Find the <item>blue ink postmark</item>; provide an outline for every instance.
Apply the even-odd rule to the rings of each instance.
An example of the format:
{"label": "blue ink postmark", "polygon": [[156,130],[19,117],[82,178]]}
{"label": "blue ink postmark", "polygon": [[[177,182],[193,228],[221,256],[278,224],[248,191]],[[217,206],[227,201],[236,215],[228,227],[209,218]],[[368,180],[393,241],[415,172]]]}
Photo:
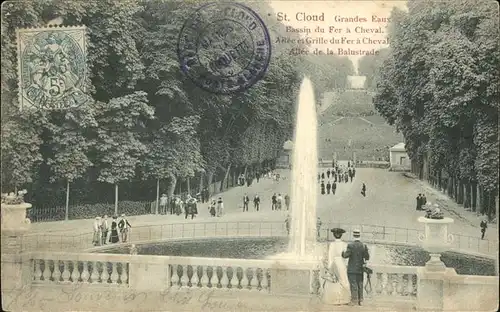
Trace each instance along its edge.
{"label": "blue ink postmark", "polygon": [[178,40],[178,54],[181,70],[185,74],[199,87],[210,92],[220,94],[228,94],[243,91],[249,88],[263,77],[267,69],[271,55],[271,45],[269,33],[261,18],[251,9],[241,4],[231,3],[211,3],[203,6],[188,18],[181,29]]}

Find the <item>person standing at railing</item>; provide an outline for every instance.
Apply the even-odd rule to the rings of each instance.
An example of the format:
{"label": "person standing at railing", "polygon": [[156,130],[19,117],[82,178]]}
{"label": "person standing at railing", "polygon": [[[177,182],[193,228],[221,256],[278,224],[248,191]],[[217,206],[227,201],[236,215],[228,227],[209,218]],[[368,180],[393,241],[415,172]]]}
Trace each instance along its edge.
{"label": "person standing at railing", "polygon": [[219,197],[217,203],[217,217],[222,217],[224,208],[223,200],[222,197]]}
{"label": "person standing at railing", "polygon": [[248,195],[246,193],[243,198],[243,212],[247,211],[248,213],[248,205],[250,200],[249,199]]}
{"label": "person standing at railing", "polygon": [[272,197],[272,207],[271,205],[272,210],[277,210],[277,197],[275,192]]}
{"label": "person standing at railing", "polygon": [[101,241],[101,219],[100,217],[96,217],[93,226],[93,238],[92,242],[94,246],[96,246],[100,245]]}
{"label": "person standing at railing", "polygon": [[102,245],[106,244],[109,227],[108,221],[107,219],[107,215],[104,215],[104,216],[101,223],[102,239]]}
{"label": "person standing at railing", "polygon": [[160,210],[160,214],[167,214],[167,212],[168,198],[166,194],[162,194],[159,200]]}
{"label": "person standing at railing", "polygon": [[254,197],[253,201],[254,203],[254,209],[257,211],[259,211],[260,205],[260,198],[258,194],[257,193]]}
{"label": "person standing at railing", "polygon": [[209,206],[209,210],[211,217],[215,217],[216,216],[216,212],[217,202],[215,199],[212,199],[210,204]]}
{"label": "person standing at railing", "polygon": [[115,243],[119,242],[118,228],[117,217],[118,216],[114,215],[113,218],[111,225],[111,232],[109,240],[110,243]]}
{"label": "person standing at railing", "polygon": [[363,300],[363,281],[364,267],[366,263],[370,258],[367,246],[360,241],[360,230],[356,229],[352,231],[353,233],[354,242],[348,243],[346,250],[342,253],[342,257],[348,259],[347,273],[351,291],[351,300],[350,305],[361,305]]}
{"label": "person standing at railing", "polygon": [[487,222],[486,218],[482,220],[480,224],[481,232],[481,238],[483,241],[487,227]]}
{"label": "person standing at railing", "polygon": [[283,198],[281,194],[278,194],[277,201],[277,208],[278,210],[282,210],[282,208]]}
{"label": "person standing at railing", "polygon": [[123,214],[121,215],[122,219],[119,221],[118,226],[118,227],[120,230],[122,240],[122,244],[123,243],[127,242],[129,230],[132,227],[126,218],[125,214]]}
{"label": "person standing at railing", "polygon": [[287,215],[287,218],[285,220],[285,224],[287,232],[287,235],[291,235],[290,234],[291,218],[290,215]]}
{"label": "person standing at railing", "polygon": [[290,202],[290,197],[287,193],[284,198],[285,199],[285,203],[287,210],[289,210]]}

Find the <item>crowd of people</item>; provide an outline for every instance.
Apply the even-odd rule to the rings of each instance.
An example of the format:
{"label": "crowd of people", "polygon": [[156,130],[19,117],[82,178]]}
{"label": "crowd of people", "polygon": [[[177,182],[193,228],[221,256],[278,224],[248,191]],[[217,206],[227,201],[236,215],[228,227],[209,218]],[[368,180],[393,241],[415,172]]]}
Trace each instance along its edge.
{"label": "crowd of people", "polygon": [[120,242],[124,243],[128,241],[129,232],[132,226],[123,213],[120,220],[121,221],[117,221],[118,218],[115,214],[112,218],[111,223],[109,222],[107,214],[102,217],[96,217],[93,226],[93,238],[92,242],[94,246],[100,246],[105,245],[109,242],[110,243],[116,243]]}
{"label": "crowd of people", "polygon": [[[337,187],[337,183],[347,183],[352,182],[356,175],[356,169],[352,161],[348,161],[347,167],[338,164],[334,162],[332,168],[329,168],[325,171],[318,173],[318,183],[320,183],[320,191],[322,195],[329,194],[336,194]],[[361,194],[366,198],[366,186],[364,182],[362,185]],[[325,185],[325,178],[327,179],[327,183]]]}

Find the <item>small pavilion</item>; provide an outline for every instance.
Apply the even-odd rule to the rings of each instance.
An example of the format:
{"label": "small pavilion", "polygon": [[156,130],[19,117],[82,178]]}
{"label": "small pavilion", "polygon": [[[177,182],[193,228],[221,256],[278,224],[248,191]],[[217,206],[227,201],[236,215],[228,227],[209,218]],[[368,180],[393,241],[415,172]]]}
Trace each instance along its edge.
{"label": "small pavilion", "polygon": [[405,148],[405,143],[398,143],[389,149],[390,157],[390,170],[393,171],[410,171],[411,167],[411,162]]}

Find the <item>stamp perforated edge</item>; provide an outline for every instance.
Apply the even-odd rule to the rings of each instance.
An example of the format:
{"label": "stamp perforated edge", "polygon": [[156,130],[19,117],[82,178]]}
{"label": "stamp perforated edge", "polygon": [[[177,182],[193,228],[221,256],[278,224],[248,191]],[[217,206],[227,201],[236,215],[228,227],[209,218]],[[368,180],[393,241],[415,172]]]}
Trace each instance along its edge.
{"label": "stamp perforated edge", "polygon": [[[16,29],[16,35],[17,57],[17,69],[18,101],[19,111],[23,111],[23,96],[21,84],[22,84],[21,77],[22,70],[21,65],[21,50],[20,37],[21,33],[33,31],[47,31],[56,29],[77,30],[84,30],[84,38],[83,36],[84,43],[83,50],[85,58],[84,76],[84,80],[88,79],[87,65],[88,67],[87,49],[87,45],[90,41],[88,29],[85,25],[47,25],[43,27],[25,27]],[[85,85],[82,91],[86,93]]]}

